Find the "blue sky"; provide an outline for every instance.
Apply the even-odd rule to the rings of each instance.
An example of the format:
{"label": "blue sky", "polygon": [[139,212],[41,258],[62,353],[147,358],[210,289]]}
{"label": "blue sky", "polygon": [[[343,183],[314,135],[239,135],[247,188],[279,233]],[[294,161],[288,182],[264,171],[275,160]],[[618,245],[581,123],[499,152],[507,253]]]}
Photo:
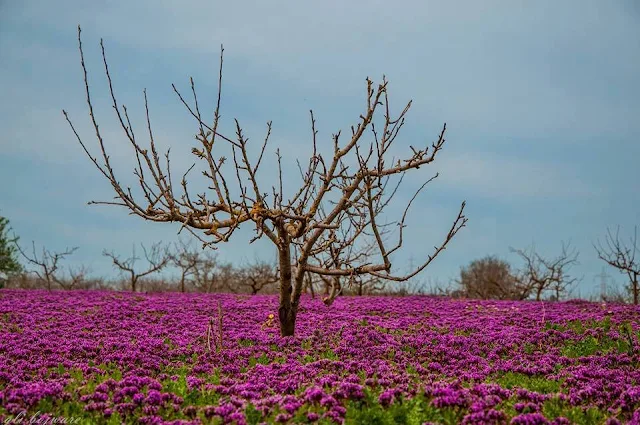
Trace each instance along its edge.
{"label": "blue sky", "polygon": [[[61,114],[62,107],[68,111],[87,143],[96,148],[86,110],[76,37],[77,24],[82,26],[86,59],[100,125],[121,180],[133,185],[131,150],[118,127],[107,95],[98,42],[103,37],[120,103],[126,103],[141,134],[144,127],[142,89],[147,88],[154,130],[163,149],[171,146],[176,175],[190,165],[195,125],[171,90],[171,82],[187,92],[190,75],[196,80],[203,105],[213,111],[220,43],[226,47],[222,107],[223,130],[230,131],[237,117],[252,140],[261,140],[267,120],[273,120],[272,150],[279,146],[293,171],[296,156],[305,161],[310,139],[308,109],[314,109],[321,143],[330,144],[331,134],[356,122],[364,104],[365,76],[379,81],[384,73],[388,77],[391,107],[399,108],[411,98],[413,105],[398,143],[416,145],[432,141],[445,121],[448,127],[447,143],[436,163],[413,174],[399,200],[430,175],[440,171],[440,177],[420,196],[410,217],[411,235],[395,266],[400,269],[428,254],[446,233],[461,201],[466,199],[469,224],[421,277],[446,282],[467,262],[492,253],[518,264],[508,247],[524,248],[534,242],[539,252],[550,257],[559,252],[562,241],[571,241],[580,252],[580,264],[573,273],[584,278],[578,291],[584,296],[597,287],[593,276],[603,268],[591,245],[610,226],[620,226],[626,235],[640,222],[640,11],[637,1],[438,1],[207,2],[150,1],[0,2],[0,191],[0,214],[8,217],[23,243],[59,250],[71,245],[81,247],[67,264],[90,266],[96,275],[113,273],[103,248],[127,255],[133,243],[175,240],[178,226],[148,223],[115,207],[87,206],[86,201],[111,199],[111,188],[85,156]],[[268,242],[248,245],[251,229],[219,249],[220,259],[237,262],[256,256],[274,258]],[[623,278],[609,270],[619,283]]]}

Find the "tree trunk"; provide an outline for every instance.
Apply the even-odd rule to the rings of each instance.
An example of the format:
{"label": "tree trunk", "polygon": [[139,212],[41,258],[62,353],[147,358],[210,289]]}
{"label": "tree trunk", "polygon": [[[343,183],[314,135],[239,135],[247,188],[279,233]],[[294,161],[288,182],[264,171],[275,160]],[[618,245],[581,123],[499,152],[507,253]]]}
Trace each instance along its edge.
{"label": "tree trunk", "polygon": [[634,274],[634,279],[632,283],[633,301],[634,305],[638,305],[639,301],[639,290],[638,273]]}
{"label": "tree trunk", "polygon": [[330,291],[328,295],[323,299],[323,303],[327,306],[331,306],[341,291],[341,285],[339,276],[333,276],[330,280]]}
{"label": "tree trunk", "polygon": [[536,291],[536,301],[540,301],[541,300],[541,296],[543,289],[543,287],[541,286],[539,286]]}
{"label": "tree trunk", "polygon": [[312,278],[310,274],[308,273],[306,273],[307,283],[307,287],[309,288],[311,295],[312,299],[315,299],[315,291]]}
{"label": "tree trunk", "polygon": [[297,313],[297,303],[292,304],[292,273],[291,266],[289,236],[282,226],[278,226],[278,233],[280,244],[278,248],[278,252],[280,275],[280,294],[278,314],[280,323],[280,328],[281,336],[294,336],[295,324]]}

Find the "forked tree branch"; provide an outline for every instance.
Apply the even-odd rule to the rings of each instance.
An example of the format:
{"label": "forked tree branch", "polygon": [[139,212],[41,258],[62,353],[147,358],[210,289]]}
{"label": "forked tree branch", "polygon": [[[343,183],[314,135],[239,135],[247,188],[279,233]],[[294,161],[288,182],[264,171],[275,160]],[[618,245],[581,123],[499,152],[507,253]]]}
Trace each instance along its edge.
{"label": "forked tree branch", "polygon": [[[32,255],[30,256],[21,248],[19,244],[15,243],[16,246],[21,255],[30,263],[37,267],[33,272],[40,280],[44,281],[48,290],[52,290],[54,282],[64,289],[70,289],[64,279],[59,274],[60,270],[60,266],[59,262],[76,251],[79,247],[68,248],[61,252],[52,252],[43,247],[39,258],[36,252],[35,243],[32,240]],[[77,283],[76,280],[79,276],[70,270],[72,282]],[[83,269],[81,274],[84,275]]]}
{"label": "forked tree branch", "polygon": [[140,259],[135,253],[135,246],[134,244],[132,256],[122,259],[112,252],[103,251],[103,255],[110,258],[115,267],[128,276],[131,291],[135,292],[137,288],[137,284],[139,279],[159,271],[166,267],[171,261],[173,257],[166,248],[162,248],[160,242],[152,245],[151,249],[148,251],[142,243],[141,246],[146,260],[148,264],[147,268],[142,271],[138,270],[135,266],[136,261]]}
{"label": "forked tree branch", "polygon": [[519,255],[524,262],[524,266],[520,271],[518,278],[520,286],[526,291],[535,293],[536,300],[540,300],[543,292],[550,290],[556,291],[556,296],[564,293],[579,280],[577,277],[571,277],[568,273],[568,269],[573,265],[577,264],[579,253],[568,244],[563,243],[562,246],[561,254],[554,258],[550,259],[545,258],[538,254],[533,246],[527,250],[520,250],[511,248],[511,251]]}

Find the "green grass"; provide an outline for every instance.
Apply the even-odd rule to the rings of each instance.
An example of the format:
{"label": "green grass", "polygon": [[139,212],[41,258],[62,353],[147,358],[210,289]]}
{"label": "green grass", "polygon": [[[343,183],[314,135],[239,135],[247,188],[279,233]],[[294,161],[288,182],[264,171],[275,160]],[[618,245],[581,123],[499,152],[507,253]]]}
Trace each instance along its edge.
{"label": "green grass", "polygon": [[572,358],[583,357],[595,355],[606,355],[612,351],[620,353],[630,353],[632,347],[628,342],[623,339],[616,339],[605,337],[597,338],[592,336],[588,336],[578,341],[568,341],[561,349],[561,355]]}
{"label": "green grass", "polygon": [[560,392],[562,382],[554,380],[547,379],[541,376],[531,376],[521,373],[507,372],[496,377],[488,379],[487,382],[497,384],[504,388],[511,389],[518,388],[522,388],[543,394],[555,393]]}
{"label": "green grass", "polygon": [[554,419],[558,417],[564,417],[570,420],[572,423],[584,425],[591,425],[602,424],[609,415],[605,412],[601,411],[594,407],[586,409],[581,407],[570,406],[565,402],[555,398],[546,401],[543,405],[542,413],[549,419]]}
{"label": "green grass", "polygon": [[248,347],[253,346],[256,344],[255,341],[254,341],[250,339],[239,339],[238,341],[238,345],[242,347]]}
{"label": "green grass", "polygon": [[358,401],[349,401],[346,405],[347,411],[345,419],[345,425],[365,424],[378,425],[393,425],[398,424],[419,425],[425,422],[433,422],[448,425],[458,424],[464,416],[464,413],[457,408],[447,408],[441,409],[433,407],[425,396],[418,396],[408,400],[395,400],[391,405],[384,407],[379,404],[375,395],[369,391],[365,391],[365,399]]}

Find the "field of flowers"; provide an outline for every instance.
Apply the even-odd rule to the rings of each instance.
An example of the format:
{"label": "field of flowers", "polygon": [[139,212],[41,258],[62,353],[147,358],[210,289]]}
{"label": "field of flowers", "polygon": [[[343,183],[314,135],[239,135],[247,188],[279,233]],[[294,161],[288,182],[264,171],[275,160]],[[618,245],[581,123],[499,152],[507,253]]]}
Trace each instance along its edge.
{"label": "field of flowers", "polygon": [[277,298],[270,296],[179,294],[138,294],[111,292],[52,292],[0,290],[0,423],[32,419],[47,423],[65,420],[69,423],[316,423],[411,424],[438,423],[499,424],[640,423],[640,308],[578,301],[558,303],[452,300],[424,297],[386,298],[339,297],[331,308],[317,299],[303,298],[295,338],[280,338],[276,321],[269,316],[277,312]]}

